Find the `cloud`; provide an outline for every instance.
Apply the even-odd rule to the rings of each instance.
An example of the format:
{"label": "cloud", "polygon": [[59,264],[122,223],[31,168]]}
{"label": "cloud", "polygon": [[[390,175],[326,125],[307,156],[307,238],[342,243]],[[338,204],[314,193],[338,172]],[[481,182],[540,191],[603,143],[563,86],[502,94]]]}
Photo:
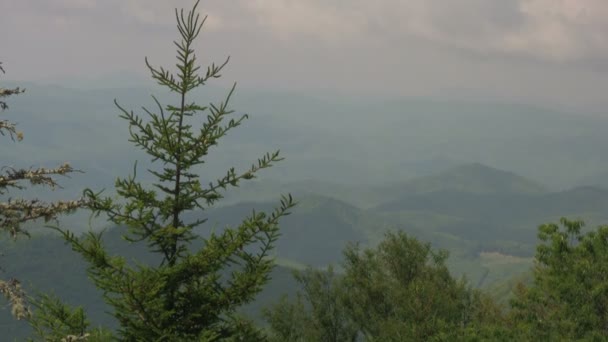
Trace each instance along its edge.
{"label": "cloud", "polygon": [[58,6],[70,9],[91,9],[96,7],[96,0],[58,0],[56,1],[50,1],[51,4],[54,4]]}
{"label": "cloud", "polygon": [[277,1],[259,0],[242,1],[257,19],[257,24],[273,32],[282,39],[289,39],[295,34],[301,34],[312,35],[325,40],[333,41],[350,38],[360,34],[366,30],[367,20],[365,13],[357,9],[352,10],[347,6],[341,6],[334,4],[330,1],[325,2],[319,1],[299,1],[281,0]]}
{"label": "cloud", "polygon": [[[131,25],[138,25],[150,28],[173,28],[175,24],[175,18],[173,14],[176,7],[188,10],[195,2],[188,0],[161,1],[157,0],[7,0],[0,8],[5,7],[4,13],[0,12],[0,19],[14,21],[27,21],[30,17],[47,22],[61,22],[74,23],[72,28],[78,31],[78,27],[84,20],[99,23],[121,23],[123,29]],[[209,8],[208,3],[214,1],[201,1],[198,8],[200,14],[207,15],[206,28],[212,30],[221,29],[223,20],[220,13]]]}
{"label": "cloud", "polygon": [[557,60],[566,60],[591,58],[595,55],[608,56],[608,38],[605,34],[608,30],[608,2],[599,0],[527,0],[520,3],[520,11],[526,19],[526,25],[516,32],[507,32],[504,36],[504,45],[505,49],[516,52],[524,52]]}
{"label": "cloud", "polygon": [[[271,38],[288,41],[303,37],[316,39],[338,48],[344,43],[371,40],[386,40],[393,43],[414,38],[440,45],[482,54],[500,54],[554,61],[573,61],[600,60],[608,55],[608,1],[604,0],[350,0],[236,0],[232,1],[206,0],[199,4],[199,11],[208,15],[206,30],[238,30],[267,35]],[[84,21],[121,23],[120,30],[135,28],[173,29],[175,19],[171,14],[175,7],[187,9],[193,4],[192,0],[163,1],[159,0],[5,0],[2,5],[11,16],[0,14],[0,19],[12,22],[29,18],[45,21],[60,28],[78,30]]]}
{"label": "cloud", "polygon": [[[169,27],[173,28],[175,24],[174,12],[175,8],[184,8],[186,13],[191,8],[193,1],[176,0],[172,1],[129,0],[124,0],[120,1],[112,0],[119,13],[127,20],[142,25],[150,27]],[[201,16],[207,16],[205,24],[206,30],[216,30],[221,28],[223,21],[220,14],[208,8],[207,2],[203,1],[198,5],[198,13],[201,13]]]}
{"label": "cloud", "polygon": [[[422,77],[442,73],[437,78],[446,78],[445,74],[468,70],[467,77],[486,65],[485,75],[500,61],[512,66],[539,65],[528,61],[576,62],[568,65],[578,70],[607,69],[608,62],[608,0],[233,0],[201,0],[198,12],[208,16],[204,31],[214,34],[203,35],[201,55],[213,60],[222,59],[225,53],[241,58],[259,70],[280,64],[288,71],[297,58],[300,65],[315,64],[312,72],[299,65],[297,77],[309,77],[313,71],[334,72],[337,78],[368,71],[370,77],[381,70],[390,70],[380,75],[398,78],[394,70],[407,70]],[[94,72],[101,73],[121,67],[130,69],[141,65],[141,55],[157,56],[154,62],[163,63],[174,57],[170,41],[176,37],[174,7],[189,9],[195,0],[0,0],[0,30],[20,32],[4,38],[1,58],[22,68],[21,73],[40,74],[81,73],[90,69],[90,60],[97,63]],[[461,51],[473,52],[489,58],[479,59]],[[37,56],[45,55],[45,64],[38,63]],[[556,68],[562,68],[561,63],[544,63]],[[463,62],[467,67],[452,67]],[[383,65],[371,65],[372,59]]]}
{"label": "cloud", "polygon": [[259,23],[283,39],[304,34],[336,42],[349,39],[371,39],[389,36],[396,38],[416,37],[443,45],[484,53],[499,53],[517,56],[523,56],[555,61],[569,61],[608,56],[608,2],[604,0],[384,0],[241,0],[257,18]]}

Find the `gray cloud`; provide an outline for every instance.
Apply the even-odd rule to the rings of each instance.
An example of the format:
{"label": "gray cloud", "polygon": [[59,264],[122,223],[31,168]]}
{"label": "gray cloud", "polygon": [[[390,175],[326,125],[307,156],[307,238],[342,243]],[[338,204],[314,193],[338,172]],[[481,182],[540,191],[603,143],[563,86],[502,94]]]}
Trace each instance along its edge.
{"label": "gray cloud", "polygon": [[[608,0],[209,0],[200,2],[200,11],[210,16],[196,50],[203,62],[220,61],[228,55],[233,55],[233,62],[226,74],[226,81],[238,80],[249,87],[304,89],[415,96],[462,92],[492,94],[520,100],[547,103],[608,105],[603,89],[608,88],[608,79],[604,73],[608,68]],[[192,0],[2,0],[0,4],[0,31],[13,33],[3,35],[0,57],[7,69],[7,77],[36,80],[51,80],[69,76],[93,78],[126,71],[147,74],[142,58],[149,55],[154,65],[172,65],[175,54],[171,40],[176,38],[173,7],[191,7]]]}
{"label": "gray cloud", "polygon": [[[201,11],[209,15],[206,30],[254,30],[281,40],[288,40],[300,37],[312,37],[337,46],[362,39],[381,39],[386,36],[399,37],[415,37],[438,44],[481,53],[500,53],[516,56],[532,57],[552,61],[571,61],[608,56],[608,15],[608,1],[602,0],[353,0],[239,0],[230,1],[210,0],[201,2]],[[89,24],[111,24],[102,29],[111,32],[121,29],[127,31],[138,25],[150,29],[172,28],[174,19],[170,14],[174,7],[189,7],[193,1],[123,0],[5,0],[0,18],[3,26],[33,23],[46,29],[67,30],[77,33],[85,17]]]}
{"label": "gray cloud", "polygon": [[410,35],[445,45],[485,53],[491,52],[525,56],[554,61],[568,61],[593,57],[598,54],[608,57],[608,38],[603,33],[608,31],[608,2],[603,0],[388,0],[369,1],[365,0],[336,1],[318,0],[251,0],[246,2],[248,8],[257,15],[260,23],[268,27],[278,36],[310,34],[337,42],[371,33],[371,27],[383,35]]}

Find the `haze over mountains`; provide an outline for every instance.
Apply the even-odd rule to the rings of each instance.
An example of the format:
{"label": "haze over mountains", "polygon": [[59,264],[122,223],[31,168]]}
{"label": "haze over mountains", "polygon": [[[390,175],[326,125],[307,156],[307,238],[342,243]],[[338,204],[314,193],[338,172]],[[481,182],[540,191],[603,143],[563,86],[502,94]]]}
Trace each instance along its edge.
{"label": "haze over mountains", "polygon": [[[286,160],[261,173],[261,177],[227,192],[223,206],[245,202],[264,202],[276,199],[280,193],[292,192],[297,198],[330,198],[351,206],[350,215],[360,211],[366,215],[372,213],[426,232],[438,230],[444,233],[468,238],[472,236],[489,243],[501,234],[522,245],[535,244],[535,226],[559,215],[583,214],[595,222],[601,222],[605,192],[599,188],[604,178],[597,176],[608,172],[608,158],[601,147],[608,145],[608,119],[556,112],[526,105],[485,102],[445,101],[430,99],[369,99],[287,94],[237,89],[233,104],[235,110],[252,116],[224,140],[218,149],[211,152],[202,172],[211,181],[221,176],[229,167],[244,168],[265,152],[280,148]],[[78,196],[84,187],[111,189],[116,176],[132,172],[134,160],[138,160],[139,176],[146,180],[145,168],[149,166],[146,156],[132,147],[128,141],[128,129],[111,100],[115,98],[126,108],[138,111],[142,103],[154,110],[151,94],[156,94],[163,103],[172,98],[154,88],[132,87],[128,88],[74,89],[50,85],[20,84],[29,90],[13,101],[7,114],[19,122],[19,128],[25,132],[25,140],[16,144],[4,144],[0,148],[12,166],[29,166],[32,160],[46,166],[66,161],[85,172],[60,182],[66,188],[40,197],[49,199]],[[206,87],[205,93],[196,93],[203,100],[221,101],[226,89]],[[75,230],[85,230],[86,226],[68,217]],[[575,188],[583,183],[587,188]]]}
{"label": "haze over mountains", "polygon": [[[593,223],[603,223],[606,193],[600,188],[603,178],[596,176],[608,172],[608,156],[604,157],[601,146],[608,145],[608,119],[561,113],[524,105],[486,102],[442,101],[430,99],[352,99],[289,94],[267,93],[238,89],[232,108],[252,115],[225,139],[217,150],[211,152],[202,172],[211,181],[221,176],[229,167],[244,168],[265,152],[280,148],[286,160],[261,173],[261,177],[229,191],[216,214],[218,218],[241,217],[239,209],[251,207],[240,202],[273,203],[281,193],[291,192],[304,203],[290,225],[300,226],[321,225],[318,234],[335,230],[335,236],[342,236],[342,244],[353,239],[373,241],[384,228],[397,225],[426,234],[435,243],[456,237],[484,248],[528,256],[533,252],[536,225],[566,215],[582,215]],[[65,161],[86,172],[61,181],[65,189],[40,195],[43,199],[77,197],[84,187],[111,189],[116,176],[132,172],[134,160],[138,160],[139,176],[146,180],[145,168],[149,166],[145,156],[128,143],[128,129],[111,100],[115,98],[126,108],[138,111],[141,104],[154,104],[150,95],[157,93],[155,88],[132,87],[128,88],[72,89],[50,85],[20,84],[29,89],[24,95],[16,98],[8,115],[17,120],[25,135],[24,142],[0,146],[12,165],[29,165],[33,159],[43,165],[52,165]],[[221,101],[226,89],[208,88],[205,93],[196,93],[203,100]],[[86,230],[85,215],[76,215],[63,221],[77,231]],[[365,227],[366,216],[387,220],[384,227]],[[328,263],[339,254],[339,249],[331,252],[332,258],[319,258],[315,263]],[[318,218],[315,224],[309,223],[306,215]],[[161,92],[159,99],[165,102],[171,98]],[[337,247],[328,241],[327,250]],[[341,217],[328,217],[338,212],[342,212]]]}
{"label": "haze over mountains", "polygon": [[[265,301],[279,293],[292,293],[298,288],[289,275],[289,268],[307,266],[322,267],[330,264],[339,265],[343,248],[349,243],[376,244],[387,230],[402,230],[434,245],[450,251],[449,267],[455,275],[464,275],[476,286],[498,288],[497,294],[508,297],[511,277],[521,277],[531,266],[538,224],[553,221],[564,215],[604,222],[608,219],[608,190],[592,187],[579,187],[566,191],[552,192],[536,182],[509,172],[474,163],[461,165],[427,176],[421,177],[393,186],[390,193],[385,186],[371,186],[331,195],[333,189],[344,191],[345,185],[334,186],[330,183],[299,182],[271,187],[264,186],[267,182],[253,183],[248,187],[239,189],[237,194],[249,200],[191,214],[209,219],[200,231],[205,236],[211,231],[238,224],[252,209],[269,211],[275,206],[279,191],[291,190],[300,202],[293,214],[285,218],[276,251],[281,267],[277,268],[267,291],[247,311],[256,316]],[[8,272],[32,284],[44,284],[39,289],[52,290],[76,303],[85,302],[99,312],[103,306],[93,287],[83,285],[87,282],[84,274],[66,277],[59,271],[61,263],[73,253],[58,238],[42,239],[35,237],[33,242],[22,242],[19,246],[5,245],[6,252],[5,262],[10,266]],[[127,258],[150,259],[139,245],[128,246],[120,240],[121,229],[112,228],[107,233],[107,240],[113,250],[128,251]],[[348,203],[363,196],[380,199],[382,193],[386,194],[385,200],[365,208]],[[24,334],[27,329],[6,323],[16,335]],[[102,315],[94,314],[94,320],[109,323]],[[260,190],[262,195],[256,202],[251,200]],[[54,257],[37,257],[42,252]],[[0,323],[10,321],[8,314]],[[30,253],[33,247],[38,253]]]}
{"label": "haze over mountains", "polygon": [[[603,174],[608,173],[608,158],[601,147],[608,146],[608,119],[559,113],[525,105],[424,99],[376,100],[321,97],[242,90],[237,92],[233,108],[252,115],[213,151],[201,172],[210,181],[222,176],[228,167],[244,168],[265,152],[280,148],[286,160],[238,188],[229,189],[218,207],[190,213],[191,217],[205,217],[209,220],[201,229],[202,235],[239,223],[253,209],[271,211],[281,194],[291,193],[299,203],[293,213],[282,221],[282,234],[275,251],[282,266],[275,271],[270,287],[249,310],[256,316],[262,303],[278,292],[293,293],[295,286],[289,270],[307,265],[321,267],[340,264],[343,248],[351,242],[374,246],[389,230],[401,230],[450,252],[449,267],[453,274],[466,276],[476,287],[504,287],[501,295],[508,296],[507,281],[528,271],[532,263],[538,225],[564,217],[583,218],[591,226],[608,222],[608,192]],[[128,129],[112,102],[115,97],[125,108],[137,110],[142,103],[152,104],[153,89],[135,87],[79,90],[22,83],[29,91],[14,100],[6,115],[18,122],[26,137],[22,142],[0,146],[11,166],[54,165],[66,161],[85,172],[60,181],[65,188],[52,193],[27,190],[24,194],[49,199],[77,197],[84,187],[111,189],[116,176],[124,176],[133,170],[133,161],[138,159],[138,177],[148,180],[144,171],[150,164],[128,141]],[[40,238],[40,228],[31,246],[45,255],[10,247],[5,259],[10,274],[33,284],[45,283],[44,290],[52,289],[76,303],[92,297],[93,309],[104,307],[91,286],[78,287],[86,282],[85,274],[66,277],[58,270],[72,252],[57,238]],[[121,229],[97,220],[93,228],[109,228],[109,238],[114,248],[129,250],[129,257],[146,259],[143,250],[119,244]],[[86,212],[62,219],[62,224],[77,232],[89,229]],[[200,98],[220,101],[226,90],[212,87]],[[15,335],[23,334],[25,327],[16,327]]]}
{"label": "haze over mountains", "polygon": [[[232,106],[238,112],[252,115],[209,156],[211,163],[204,168],[211,178],[219,176],[229,166],[248,166],[247,157],[279,148],[287,159],[261,176],[282,181],[313,180],[362,185],[390,184],[433,173],[463,163],[478,163],[513,172],[535,180],[553,189],[563,190],[579,184],[595,185],[599,176],[608,172],[608,157],[604,157],[603,148],[608,142],[605,132],[608,127],[608,119],[586,116],[579,113],[563,113],[517,104],[484,102],[448,101],[420,98],[398,99],[370,99],[288,94],[237,89]],[[141,112],[140,105],[155,109],[151,94],[158,95],[161,101],[171,99],[152,88],[118,88],[79,90],[32,84],[20,84],[29,90],[13,101],[9,116],[19,121],[20,127],[26,134],[26,139],[15,146],[2,146],[3,152],[15,164],[35,159],[41,163],[66,160],[90,174],[81,179],[93,177],[100,184],[112,183],[115,174],[122,174],[132,168],[132,160],[145,161],[145,156],[128,144],[128,130],[113,103],[114,98],[126,108]],[[226,89],[207,87],[196,99],[204,103],[209,100],[221,101]]]}

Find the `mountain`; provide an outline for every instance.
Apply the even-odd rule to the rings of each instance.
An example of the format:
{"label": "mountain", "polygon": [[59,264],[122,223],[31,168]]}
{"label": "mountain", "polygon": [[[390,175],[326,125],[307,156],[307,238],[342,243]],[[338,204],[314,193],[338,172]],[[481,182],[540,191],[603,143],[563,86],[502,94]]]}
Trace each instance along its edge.
{"label": "mountain", "polygon": [[[262,173],[263,177],[279,180],[284,183],[309,179],[326,182],[377,186],[389,182],[403,182],[453,165],[454,161],[473,161],[513,171],[525,176],[541,180],[545,185],[561,189],[570,187],[584,177],[598,174],[608,169],[608,161],[601,147],[608,145],[608,138],[604,133],[608,127],[608,119],[557,112],[531,106],[490,102],[442,101],[427,98],[388,100],[368,98],[318,98],[305,94],[281,94],[238,88],[233,103],[236,113],[247,113],[251,115],[235,133],[226,137],[217,149],[210,151],[210,163],[205,165],[205,176],[215,180],[233,165],[238,170],[246,167],[265,152],[279,148],[287,160]],[[27,88],[26,93],[10,99],[10,110],[3,113],[7,119],[17,121],[26,138],[17,144],[1,144],[0,151],[8,165],[54,164],[69,161],[84,172],[93,171],[104,176],[100,181],[102,187],[112,182],[115,176],[131,171],[134,160],[138,159],[143,169],[148,158],[128,142],[128,128],[113,103],[114,98],[126,108],[141,113],[140,105],[155,110],[155,105],[150,95],[155,93],[162,103],[172,103],[172,96],[157,91],[152,80],[149,87],[132,86],[103,89],[73,89],[60,86],[11,83],[6,85],[21,85]],[[192,99],[206,105],[210,101],[221,101],[227,90],[205,86],[204,92],[195,93]],[[95,178],[89,186],[97,186]]]}
{"label": "mountain", "polygon": [[525,222],[536,219],[550,218],[559,215],[565,216],[578,215],[590,215],[597,214],[601,217],[608,217],[608,189],[596,187],[578,187],[569,190],[542,194],[510,193],[471,193],[463,191],[440,191],[428,193],[405,195],[398,199],[381,205],[374,209],[380,212],[422,211],[462,218],[501,222]]}
{"label": "mountain", "polygon": [[[245,183],[238,188],[228,191],[222,205],[248,201],[265,201],[278,198],[282,194],[290,193],[296,197],[315,195],[335,198],[363,209],[368,209],[398,198],[405,194],[415,194],[430,193],[440,191],[452,191],[472,193],[525,193],[534,194],[543,193],[548,191],[543,185],[508,171],[504,171],[477,163],[460,164],[453,166],[456,162],[448,160],[430,160],[417,163],[403,163],[411,170],[419,170],[423,175],[404,182],[382,185],[351,184],[314,180],[306,180],[287,182],[279,182],[266,179]],[[441,167],[449,164],[451,167]]]}
{"label": "mountain", "polygon": [[[322,196],[307,196],[302,198],[295,198],[298,204],[291,214],[281,220],[281,235],[277,243],[276,253],[279,257],[314,266],[323,266],[337,262],[342,259],[342,249],[350,242],[358,242],[367,243],[370,239],[370,235],[375,232],[371,228],[375,224],[380,224],[380,219],[356,207],[339,200]],[[203,235],[213,229],[217,230],[221,229],[227,225],[233,227],[237,225],[247,216],[251,214],[252,210],[270,212],[278,202],[246,202],[205,211],[205,216],[208,220],[204,226],[198,232]]]}
{"label": "mountain", "polygon": [[[306,195],[295,199],[300,202],[294,209],[292,214],[283,219],[281,225],[281,236],[277,242],[276,254],[280,258],[314,266],[323,266],[329,264],[338,264],[342,258],[342,250],[350,242],[359,242],[363,246],[372,246],[381,241],[385,232],[401,230],[423,241],[431,243],[433,247],[445,249],[450,252],[449,266],[452,272],[459,276],[465,274],[472,282],[487,285],[526,270],[530,264],[528,257],[532,255],[536,241],[536,224],[524,224],[523,229],[515,218],[502,214],[506,218],[504,222],[493,221],[477,217],[473,214],[466,216],[444,214],[440,208],[434,208],[427,203],[413,209],[386,211],[381,208],[362,209],[340,200],[318,195]],[[201,233],[214,229],[220,229],[226,225],[233,226],[241,222],[242,218],[251,213],[252,209],[269,212],[277,203],[276,202],[246,202],[217,208],[203,212],[208,222],[200,229]],[[495,258],[489,261],[483,257],[483,252],[495,253],[507,261],[514,255],[520,255],[516,262],[497,263]],[[503,213],[509,210],[490,202],[493,211]],[[487,273],[487,267],[491,267],[491,273]],[[431,194],[419,194],[418,196],[426,196]]]}
{"label": "mountain", "polygon": [[577,184],[582,187],[587,186],[591,186],[600,187],[608,189],[608,171],[602,171],[597,173],[596,173],[583,178],[578,181]]}
{"label": "mountain", "polygon": [[447,233],[471,241],[477,241],[480,250],[494,251],[525,256],[533,255],[536,241],[536,227],[544,223],[557,221],[560,217],[583,218],[591,225],[606,223],[608,219],[608,190],[596,187],[578,187],[563,191],[547,192],[541,185],[510,172],[502,171],[476,164],[472,164],[451,169],[434,176],[419,179],[397,188],[401,196],[377,206],[373,210],[413,228],[430,230],[439,233]]}
{"label": "mountain", "polygon": [[[364,246],[375,245],[387,230],[402,230],[438,248],[445,248],[451,253],[447,265],[456,277],[465,274],[473,286],[489,286],[501,297],[507,298],[512,289],[511,282],[504,281],[531,268],[536,238],[536,228],[538,224],[554,221],[563,215],[576,216],[601,222],[608,219],[608,190],[592,187],[580,187],[558,192],[544,192],[542,187],[518,175],[475,164],[454,168],[407,183],[412,192],[394,201],[369,209],[362,209],[344,201],[329,197],[311,194],[295,198],[300,203],[281,223],[281,234],[275,251],[281,266],[276,268],[271,277],[271,281],[254,303],[244,308],[244,312],[258,318],[260,308],[276,300],[281,293],[293,293],[298,287],[291,275],[292,270],[306,264],[318,267],[339,263],[343,248],[350,242],[359,242]],[[19,241],[16,245],[6,241],[0,243],[5,256],[2,263],[6,277],[16,277],[23,280],[27,289],[51,290],[74,304],[84,305],[90,309],[92,322],[112,325],[112,318],[103,313],[106,308],[99,293],[86,279],[85,267],[60,238],[45,236]],[[209,221],[198,231],[204,235],[214,229],[218,230],[228,225],[235,226],[254,209],[270,211],[277,205],[276,201],[238,203],[191,214],[189,218],[206,217]],[[158,261],[139,245],[129,245],[120,238],[120,228],[112,228],[104,238],[110,250],[124,254],[128,260],[136,259],[145,262]],[[10,336],[22,336],[27,330],[27,325],[14,323],[7,309],[0,317],[0,328]],[[480,176],[479,180],[472,179],[475,175]]]}
{"label": "mountain", "polygon": [[534,181],[527,179],[512,172],[501,170],[478,163],[469,163],[450,168],[441,172],[427,176],[414,179],[402,185],[395,184],[386,189],[393,193],[398,192],[404,195],[421,194],[439,192],[461,192],[477,194],[540,194],[548,191],[544,186]]}
{"label": "mountain", "polygon": [[225,197],[220,204],[221,206],[232,205],[242,202],[263,202],[277,200],[281,194],[291,194],[296,198],[301,198],[313,196],[320,196],[337,199],[359,208],[365,209],[373,207],[381,203],[386,200],[383,188],[375,186],[359,184],[348,184],[317,180],[304,180],[288,182],[281,182],[270,179],[261,179],[245,182],[237,188],[233,188],[226,192]]}

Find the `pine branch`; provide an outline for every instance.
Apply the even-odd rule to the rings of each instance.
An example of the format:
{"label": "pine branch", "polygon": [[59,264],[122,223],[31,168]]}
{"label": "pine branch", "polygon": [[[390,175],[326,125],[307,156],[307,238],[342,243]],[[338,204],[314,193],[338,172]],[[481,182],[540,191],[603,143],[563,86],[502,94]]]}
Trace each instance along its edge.
{"label": "pine branch", "polygon": [[1,188],[14,187],[20,189],[24,187],[17,183],[23,180],[29,180],[31,185],[44,185],[53,188],[61,188],[55,180],[48,175],[57,175],[66,176],[70,173],[77,172],[82,172],[82,171],[73,169],[68,163],[64,163],[64,164],[56,168],[19,169],[17,170],[10,167],[4,176],[0,176],[0,195],[2,192]]}
{"label": "pine branch", "polygon": [[81,199],[72,201],[57,201],[49,203],[45,203],[36,199],[30,200],[22,199],[10,200],[7,202],[0,202],[0,227],[8,231],[14,239],[18,233],[23,233],[27,235],[28,233],[20,229],[20,225],[26,222],[44,218],[45,222],[57,219],[60,214],[68,213],[80,208],[84,207],[87,203],[85,199]]}
{"label": "pine branch", "polygon": [[[23,139],[23,133],[16,130],[16,125],[13,123],[6,120],[2,120],[1,122],[0,120],[0,135],[6,135],[7,132],[12,140],[15,141],[15,137],[17,137],[17,140],[20,141]],[[0,100],[0,106],[2,106],[3,101],[2,103]],[[3,107],[3,109],[5,108],[7,107]]]}
{"label": "pine branch", "polygon": [[[4,88],[0,88],[0,98],[9,97],[7,96],[16,95],[22,93],[26,90],[25,89],[21,89],[19,87],[15,88],[9,89]],[[0,101],[0,110],[4,110],[8,109],[8,106],[5,101]],[[0,62],[0,72],[5,73],[5,71],[2,66],[2,62]],[[2,130],[2,128],[0,124],[0,133]]]}
{"label": "pine branch", "polygon": [[261,170],[273,166],[272,163],[284,160],[278,156],[281,151],[277,150],[273,154],[268,153],[258,160],[258,165],[252,164],[249,170],[239,175],[236,174],[234,169],[230,169],[224,177],[217,180],[215,184],[210,183],[208,188],[201,191],[200,196],[206,200],[207,206],[211,206],[218,200],[222,198],[221,194],[219,193],[219,189],[225,189],[230,185],[236,187],[241,180],[249,180],[255,178],[256,173]]}
{"label": "pine branch", "polygon": [[14,317],[19,320],[23,319],[27,319],[31,314],[31,310],[29,307],[25,294],[22,289],[21,285],[19,281],[15,279],[11,279],[7,281],[0,280],[0,293],[2,293],[11,305],[11,312]]}

